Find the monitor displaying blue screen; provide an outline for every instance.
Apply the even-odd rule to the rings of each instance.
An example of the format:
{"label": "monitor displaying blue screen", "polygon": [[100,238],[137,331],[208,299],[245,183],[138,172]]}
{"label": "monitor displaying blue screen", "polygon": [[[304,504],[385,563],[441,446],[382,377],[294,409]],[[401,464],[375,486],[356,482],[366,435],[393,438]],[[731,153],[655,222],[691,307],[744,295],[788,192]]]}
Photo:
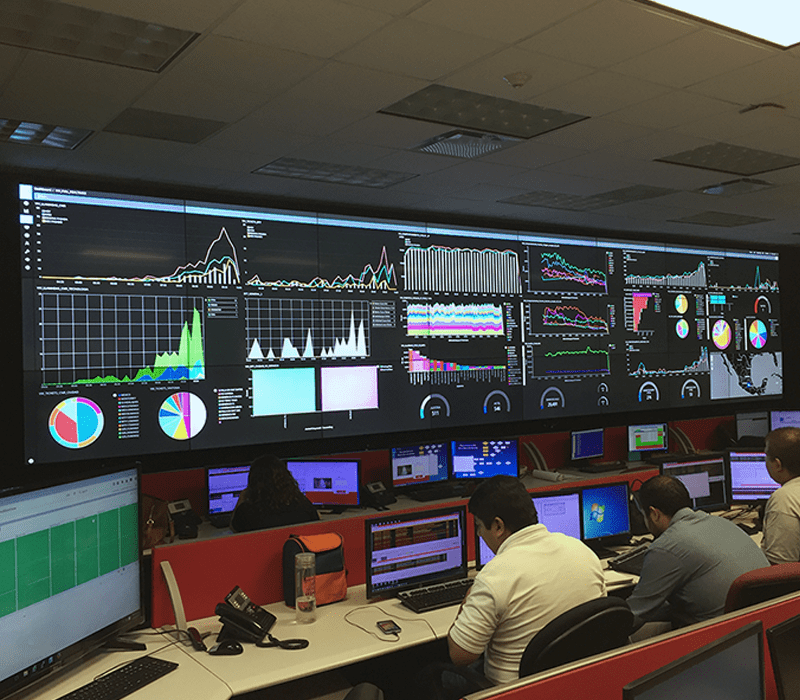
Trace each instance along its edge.
{"label": "monitor displaying blue screen", "polygon": [[213,467],[207,469],[208,512],[210,515],[232,513],[238,501],[240,493],[247,487],[249,472],[249,465]]}
{"label": "monitor displaying blue screen", "polygon": [[453,473],[453,478],[488,478],[500,474],[518,477],[517,439],[508,440],[457,440],[451,442]]}
{"label": "monitor displaying blue screen", "polygon": [[584,488],[581,493],[581,501],[583,532],[583,537],[585,541],[593,540],[620,535],[630,534],[628,484],[626,482],[604,486]]}
{"label": "monitor displaying blue screen", "polygon": [[783,427],[800,427],[800,410],[779,410],[770,412],[770,429],[773,430]]}
{"label": "monitor displaying blue screen", "polygon": [[[558,493],[532,497],[538,516],[538,521],[546,527],[548,531],[561,533],[579,539],[581,535],[580,495],[578,491],[569,493]],[[494,554],[482,539],[478,536],[476,526],[476,567],[480,568],[493,558]]]}
{"label": "monitor displaying blue screen", "polygon": [[448,480],[448,467],[449,447],[447,443],[423,444],[422,445],[398,447],[392,449],[391,461],[392,467],[392,487],[402,487]]}
{"label": "monitor displaying blue screen", "polygon": [[586,459],[603,457],[604,451],[604,430],[600,428],[598,429],[584,430],[571,432],[571,459],[574,461]]}

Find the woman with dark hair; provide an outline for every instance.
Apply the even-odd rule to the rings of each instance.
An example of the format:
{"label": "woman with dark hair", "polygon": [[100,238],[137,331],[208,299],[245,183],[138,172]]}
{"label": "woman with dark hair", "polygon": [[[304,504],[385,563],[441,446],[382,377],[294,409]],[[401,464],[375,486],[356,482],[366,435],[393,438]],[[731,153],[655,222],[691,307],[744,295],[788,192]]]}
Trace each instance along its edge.
{"label": "woman with dark hair", "polygon": [[317,510],[300,490],[296,481],[283,462],[273,455],[264,455],[251,462],[247,487],[241,494],[231,520],[232,529],[240,532],[282,526],[309,521],[320,520]]}

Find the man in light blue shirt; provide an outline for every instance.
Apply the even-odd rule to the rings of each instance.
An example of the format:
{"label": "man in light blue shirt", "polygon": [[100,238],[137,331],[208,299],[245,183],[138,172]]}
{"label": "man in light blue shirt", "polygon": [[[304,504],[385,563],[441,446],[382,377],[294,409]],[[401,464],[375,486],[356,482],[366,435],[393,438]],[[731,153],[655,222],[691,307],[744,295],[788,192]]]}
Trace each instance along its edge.
{"label": "man in light blue shirt", "polygon": [[636,494],[649,528],[656,539],[647,550],[639,582],[627,602],[639,622],[670,621],[675,628],[709,619],[723,613],[726,597],[731,584],[738,576],[752,570],[769,566],[769,562],[762,551],[749,536],[729,520],[692,510],[690,496],[685,486],[677,479],[661,475],[648,480]]}

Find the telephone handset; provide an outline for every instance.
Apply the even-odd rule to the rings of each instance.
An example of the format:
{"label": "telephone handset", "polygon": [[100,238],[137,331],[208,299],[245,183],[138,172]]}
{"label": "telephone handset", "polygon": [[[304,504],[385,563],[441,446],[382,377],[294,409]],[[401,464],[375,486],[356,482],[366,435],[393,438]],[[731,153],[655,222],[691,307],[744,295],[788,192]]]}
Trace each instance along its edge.
{"label": "telephone handset", "polygon": [[263,641],[276,621],[276,617],[261,607],[254,604],[240,587],[236,586],[225,598],[224,602],[217,604],[215,611],[224,625],[218,637],[219,640],[230,639],[257,643]]}

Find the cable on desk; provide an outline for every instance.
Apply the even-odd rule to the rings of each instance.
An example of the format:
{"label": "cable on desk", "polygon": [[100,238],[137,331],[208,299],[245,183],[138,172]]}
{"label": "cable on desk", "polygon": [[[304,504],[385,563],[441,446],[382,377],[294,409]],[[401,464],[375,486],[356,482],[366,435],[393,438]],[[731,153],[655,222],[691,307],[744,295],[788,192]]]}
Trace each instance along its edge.
{"label": "cable on desk", "polygon": [[345,614],[344,619],[347,623],[364,631],[382,641],[393,643],[400,641],[399,633],[394,633],[394,639],[390,638],[385,635],[380,635],[370,629],[350,620],[349,616],[357,612],[364,610],[372,610],[377,609],[382,613],[389,618],[406,622],[424,622],[435,638],[436,634],[430,623],[423,617],[408,618],[396,617],[379,606],[379,605],[372,604],[358,607]]}

